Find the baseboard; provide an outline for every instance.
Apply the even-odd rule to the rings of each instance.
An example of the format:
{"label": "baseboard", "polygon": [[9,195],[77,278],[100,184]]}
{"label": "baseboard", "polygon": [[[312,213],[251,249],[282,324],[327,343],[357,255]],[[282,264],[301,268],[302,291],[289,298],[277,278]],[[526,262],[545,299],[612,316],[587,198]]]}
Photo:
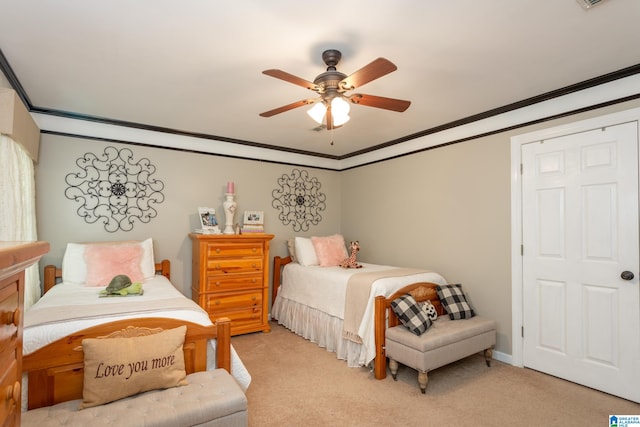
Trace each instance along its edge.
{"label": "baseboard", "polygon": [[492,358],[501,362],[512,365],[512,355],[501,352],[494,350],[493,350],[492,354]]}

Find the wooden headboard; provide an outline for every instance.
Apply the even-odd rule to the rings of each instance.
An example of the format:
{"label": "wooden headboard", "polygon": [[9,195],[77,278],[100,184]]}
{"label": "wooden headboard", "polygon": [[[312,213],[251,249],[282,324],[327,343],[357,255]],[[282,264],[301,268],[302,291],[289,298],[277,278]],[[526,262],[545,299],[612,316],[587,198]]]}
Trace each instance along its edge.
{"label": "wooden headboard", "polygon": [[[54,265],[48,265],[44,267],[43,289],[43,293],[48,292],[51,288],[57,284],[62,277],[62,269],[57,267]],[[155,264],[156,273],[158,273],[164,276],[168,279],[170,279],[170,261],[165,259]]]}

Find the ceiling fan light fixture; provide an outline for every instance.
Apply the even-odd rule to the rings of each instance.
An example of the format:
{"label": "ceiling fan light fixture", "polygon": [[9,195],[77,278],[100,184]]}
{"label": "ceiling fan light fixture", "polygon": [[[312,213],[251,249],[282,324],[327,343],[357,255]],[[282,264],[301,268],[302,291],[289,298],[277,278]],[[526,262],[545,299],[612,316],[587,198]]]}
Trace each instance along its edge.
{"label": "ceiling fan light fixture", "polygon": [[348,102],[344,98],[339,96],[332,99],[331,104],[332,110],[332,114],[336,116],[347,116],[350,111],[350,106]]}
{"label": "ceiling fan light fixture", "polygon": [[317,102],[312,108],[307,111],[307,113],[311,118],[317,122],[317,123],[322,124],[325,117],[326,109],[325,105],[321,102]]}
{"label": "ceiling fan light fixture", "polygon": [[[336,70],[336,66],[341,58],[341,53],[334,49],[323,52],[322,57],[327,67],[326,71],[318,75],[312,82],[278,69],[263,70],[263,74],[292,83],[314,92],[321,96],[314,99],[305,99],[258,114],[263,117],[270,117],[293,109],[311,104],[315,104],[306,112],[313,120],[327,129],[331,130],[344,124],[350,120],[349,112],[351,103],[393,111],[404,112],[409,106],[411,101],[376,96],[358,93],[345,95],[345,92],[353,90],[396,70],[396,66],[388,60],[380,57],[348,76]],[[586,1],[605,1],[603,0],[582,0]]]}

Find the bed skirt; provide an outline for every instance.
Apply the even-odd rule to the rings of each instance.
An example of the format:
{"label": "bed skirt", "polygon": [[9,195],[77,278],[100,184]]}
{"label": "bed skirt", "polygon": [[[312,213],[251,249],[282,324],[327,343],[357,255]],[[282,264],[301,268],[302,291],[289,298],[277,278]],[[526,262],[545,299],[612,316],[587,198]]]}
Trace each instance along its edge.
{"label": "bed skirt", "polygon": [[349,367],[360,367],[365,365],[366,351],[363,345],[343,338],[343,320],[316,309],[282,297],[277,297],[272,308],[272,314],[279,324],[328,351],[336,353],[338,359],[346,361]]}

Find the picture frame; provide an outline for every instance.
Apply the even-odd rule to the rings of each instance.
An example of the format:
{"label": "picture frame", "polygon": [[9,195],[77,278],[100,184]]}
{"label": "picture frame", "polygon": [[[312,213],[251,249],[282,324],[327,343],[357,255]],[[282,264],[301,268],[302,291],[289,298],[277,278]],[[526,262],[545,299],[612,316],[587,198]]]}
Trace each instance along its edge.
{"label": "picture frame", "polygon": [[263,225],[264,223],[264,211],[244,211],[244,213],[243,224],[248,225]]}
{"label": "picture frame", "polygon": [[219,230],[219,225],[214,208],[204,207],[198,207],[198,215],[201,227],[201,229],[206,230]]}

